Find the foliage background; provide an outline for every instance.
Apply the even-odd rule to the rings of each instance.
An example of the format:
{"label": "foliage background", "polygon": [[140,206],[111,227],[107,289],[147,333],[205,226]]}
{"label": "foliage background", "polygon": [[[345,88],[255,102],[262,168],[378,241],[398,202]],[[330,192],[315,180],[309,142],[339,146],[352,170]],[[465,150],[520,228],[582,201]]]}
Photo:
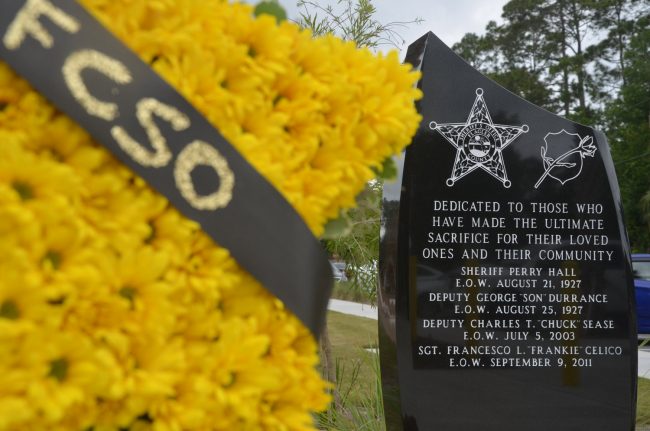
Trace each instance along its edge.
{"label": "foliage background", "polygon": [[633,251],[646,252],[650,250],[650,5],[647,0],[510,0],[503,8],[501,25],[493,21],[486,26],[484,34],[468,33],[452,48],[468,62],[511,91],[546,109],[575,121],[603,129],[608,138],[618,177],[628,231]]}

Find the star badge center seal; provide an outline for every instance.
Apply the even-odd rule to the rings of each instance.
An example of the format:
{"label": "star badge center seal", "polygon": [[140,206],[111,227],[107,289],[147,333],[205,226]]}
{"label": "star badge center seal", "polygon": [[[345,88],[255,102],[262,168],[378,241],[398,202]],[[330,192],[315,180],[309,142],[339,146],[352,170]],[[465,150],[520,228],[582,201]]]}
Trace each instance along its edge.
{"label": "star badge center seal", "polygon": [[447,186],[451,187],[459,180],[479,167],[497,179],[507,188],[511,187],[511,182],[508,178],[502,155],[502,151],[522,133],[527,133],[529,129],[527,125],[518,126],[494,124],[492,120],[483,96],[482,88],[477,88],[475,100],[469,115],[465,123],[449,123],[439,124],[432,120],[428,127],[438,132],[457,149],[457,153],[451,175],[446,182]]}

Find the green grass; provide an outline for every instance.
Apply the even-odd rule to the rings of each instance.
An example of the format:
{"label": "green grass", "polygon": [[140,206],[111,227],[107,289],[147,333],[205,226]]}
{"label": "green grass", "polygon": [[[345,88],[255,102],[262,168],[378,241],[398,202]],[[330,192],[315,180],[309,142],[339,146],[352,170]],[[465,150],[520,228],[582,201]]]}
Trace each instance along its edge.
{"label": "green grass", "polygon": [[643,378],[639,378],[638,381],[637,412],[637,418],[636,416],[637,425],[650,425],[650,380]]}
{"label": "green grass", "polygon": [[375,320],[350,316],[335,312],[328,312],[328,325],[329,335],[332,346],[332,359],[335,363],[336,387],[336,401],[327,412],[317,415],[318,429],[327,430],[350,431],[381,431],[385,430],[379,374],[380,376],[378,355],[365,350],[366,347],[377,347],[377,324]]}
{"label": "green grass", "polygon": [[[377,417],[384,412],[381,405],[381,389],[378,385],[379,373],[377,356],[364,350],[367,346],[377,346],[377,321],[330,311],[328,317],[329,334],[332,346],[332,355],[337,364],[337,386],[344,397],[343,412],[330,412],[328,419],[321,418],[321,429],[337,429],[343,431],[375,431],[383,429],[383,418]],[[647,430],[650,423],[650,379],[638,378],[637,425],[639,430]]]}
{"label": "green grass", "polygon": [[367,292],[358,286],[349,281],[343,282],[335,282],[332,294],[332,297],[336,299],[344,300],[362,303],[367,304],[373,304],[373,300]]}
{"label": "green grass", "polygon": [[357,382],[354,389],[350,394],[350,398],[355,402],[371,394],[373,383],[377,377],[372,365],[376,355],[365,350],[366,347],[377,347],[377,321],[370,319],[347,315],[336,312],[328,312],[328,324],[330,339],[332,346],[332,355],[335,361],[339,361],[339,368],[345,378],[349,380],[353,371],[357,372]]}

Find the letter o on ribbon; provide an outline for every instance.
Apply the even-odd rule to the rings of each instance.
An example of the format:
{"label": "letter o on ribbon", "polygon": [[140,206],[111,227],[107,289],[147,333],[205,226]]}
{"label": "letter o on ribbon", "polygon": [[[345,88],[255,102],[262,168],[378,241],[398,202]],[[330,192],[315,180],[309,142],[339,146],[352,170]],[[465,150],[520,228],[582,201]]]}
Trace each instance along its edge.
{"label": "letter o on ribbon", "polygon": [[[225,158],[215,148],[204,142],[199,140],[195,140],[184,148],[179,154],[175,164],[174,175],[176,185],[181,194],[192,207],[201,210],[214,210],[226,207],[231,199],[235,180],[234,175]],[[218,190],[208,195],[200,196],[196,191],[191,176],[192,170],[199,165],[204,165],[212,167],[220,177],[220,184]]]}

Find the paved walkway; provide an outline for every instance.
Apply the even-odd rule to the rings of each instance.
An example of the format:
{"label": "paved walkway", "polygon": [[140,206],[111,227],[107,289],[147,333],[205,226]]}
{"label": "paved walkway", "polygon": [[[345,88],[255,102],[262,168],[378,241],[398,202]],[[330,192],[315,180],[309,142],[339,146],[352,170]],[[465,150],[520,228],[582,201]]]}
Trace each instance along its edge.
{"label": "paved walkway", "polygon": [[[378,316],[377,308],[369,305],[335,299],[331,299],[328,306],[329,310],[340,312],[346,314],[377,320]],[[650,346],[643,349],[640,349],[638,353],[638,376],[650,379]]]}
{"label": "paved walkway", "polygon": [[644,349],[640,349],[638,353],[638,376],[650,379],[650,350]]}
{"label": "paved walkway", "polygon": [[346,314],[377,320],[378,318],[378,312],[376,307],[364,304],[357,303],[349,301],[340,300],[334,299],[330,299],[328,306],[329,310],[340,312]]}

